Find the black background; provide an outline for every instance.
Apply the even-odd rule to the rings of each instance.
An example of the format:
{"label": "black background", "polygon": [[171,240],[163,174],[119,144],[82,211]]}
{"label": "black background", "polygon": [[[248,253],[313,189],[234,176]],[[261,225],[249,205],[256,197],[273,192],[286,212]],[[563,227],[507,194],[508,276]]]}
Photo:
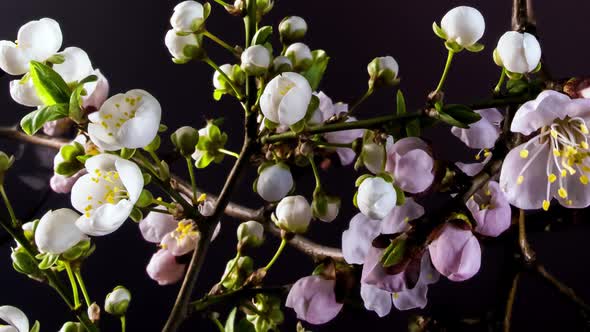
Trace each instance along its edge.
{"label": "black background", "polygon": [[[374,56],[393,55],[399,63],[403,89],[410,109],[422,106],[426,95],[437,83],[446,55],[442,42],[432,34],[431,24],[454,6],[467,4],[478,8],[486,19],[485,50],[478,54],[464,52],[457,56],[445,88],[449,102],[471,102],[487,98],[499,75],[499,70],[492,61],[491,54],[500,35],[510,28],[511,1],[377,1],[279,0],[263,23],[276,26],[284,15],[301,15],[310,26],[306,41],[312,49],[323,48],[332,58],[322,89],[336,101],[353,102],[365,91],[367,78],[366,65]],[[79,46],[88,52],[93,62],[110,80],[112,94],[135,88],[145,89],[158,98],[163,107],[163,121],[172,129],[182,125],[203,126],[207,118],[226,117],[224,128],[230,135],[229,149],[237,150],[241,143],[241,108],[228,97],[217,103],[212,100],[211,69],[200,62],[181,66],[172,63],[163,42],[175,1],[106,0],[98,1],[76,0],[21,0],[0,2],[0,39],[15,39],[18,28],[29,20],[50,17],[60,21],[64,37],[64,46]],[[129,220],[118,232],[95,240],[99,250],[85,263],[84,272],[92,299],[102,304],[106,294],[119,283],[132,289],[133,297],[128,316],[128,331],[158,331],[164,323],[177,291],[177,286],[160,287],[146,276],[145,267],[156,247],[143,241],[136,225]],[[507,290],[503,276],[510,260],[507,247],[498,241],[484,245],[482,268],[473,279],[459,284],[443,280],[430,288],[428,307],[423,311],[393,312],[381,320],[372,312],[346,307],[334,321],[322,327],[309,327],[315,331],[355,330],[360,329],[405,330],[408,315],[418,313],[432,314],[443,320],[485,315],[488,311],[502,307]],[[588,21],[590,1],[535,1],[542,48],[552,73],[559,78],[589,72]],[[47,186],[54,150],[21,146],[9,141],[1,141],[2,148],[20,157],[8,180],[8,189],[20,217],[26,220],[40,216],[49,208],[69,207],[69,196],[48,193]],[[530,240],[547,268],[578,291],[582,298],[590,299],[587,263],[590,256],[587,246],[588,227],[582,223],[553,233],[534,232]],[[574,306],[533,275],[524,274],[514,310],[514,330],[579,330],[583,327]],[[56,331],[65,321],[73,318],[51,290],[14,272],[10,266],[9,245],[5,243],[0,249],[0,304],[16,305],[25,311],[31,320],[41,320],[43,331]],[[340,217],[330,225],[314,223],[310,232],[314,240],[339,247],[341,232],[354,212],[351,202],[355,173],[348,169],[333,169],[325,175],[328,190],[342,194],[344,205]],[[226,260],[234,255],[236,221],[224,217],[221,236],[213,243],[198,285],[198,294],[203,294],[219,277]],[[313,270],[310,260],[289,247],[267,277],[270,284],[290,283]],[[208,29],[232,44],[243,41],[242,21],[227,14],[213,2],[213,12],[207,23]],[[0,104],[3,125],[13,125],[29,110],[12,102],[8,92],[9,77],[1,77]],[[436,150],[457,157],[468,157],[457,138],[449,137],[447,127],[429,132]],[[378,93],[361,107],[361,116],[394,112],[394,93],[387,89]],[[227,158],[223,165],[198,172],[198,185],[209,191],[218,192],[231,164]],[[251,168],[234,200],[257,208],[262,202],[249,189],[255,172]],[[266,263],[278,241],[269,237],[266,247],[253,253],[258,266]],[[210,42],[206,50],[218,64],[236,61]],[[196,318],[186,323],[183,330],[213,331],[210,321]],[[312,177],[307,174],[297,179],[298,192],[310,196]],[[118,321],[104,314],[101,324],[104,331],[118,331]],[[285,331],[294,331],[294,314],[286,309]],[[182,165],[175,165],[176,172],[186,175]],[[37,190],[32,190],[22,182],[33,183]],[[541,222],[543,218],[536,218],[530,223]]]}

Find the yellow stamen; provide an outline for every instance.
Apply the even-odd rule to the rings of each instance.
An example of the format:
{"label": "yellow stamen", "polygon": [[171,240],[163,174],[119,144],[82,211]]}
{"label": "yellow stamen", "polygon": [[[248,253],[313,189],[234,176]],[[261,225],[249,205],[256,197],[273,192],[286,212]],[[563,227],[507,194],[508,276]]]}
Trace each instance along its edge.
{"label": "yellow stamen", "polygon": [[589,181],[588,177],[586,175],[582,175],[581,177],[580,175],[580,182],[585,185],[587,185]]}
{"label": "yellow stamen", "polygon": [[548,200],[544,200],[543,203],[542,208],[543,206],[543,210],[548,211],[548,210],[550,206],[550,202]]}
{"label": "yellow stamen", "polygon": [[530,152],[526,149],[522,149],[520,152],[520,157],[524,159],[526,159],[528,157],[529,153]]}
{"label": "yellow stamen", "polygon": [[552,183],[556,181],[557,177],[555,174],[552,173],[548,175],[548,179],[549,183]]}
{"label": "yellow stamen", "polygon": [[517,184],[519,184],[519,185],[523,183],[524,179],[524,176],[520,175],[517,179]]}
{"label": "yellow stamen", "polygon": [[561,187],[558,191],[559,196],[562,198],[566,198],[568,195],[568,194],[565,188]]}

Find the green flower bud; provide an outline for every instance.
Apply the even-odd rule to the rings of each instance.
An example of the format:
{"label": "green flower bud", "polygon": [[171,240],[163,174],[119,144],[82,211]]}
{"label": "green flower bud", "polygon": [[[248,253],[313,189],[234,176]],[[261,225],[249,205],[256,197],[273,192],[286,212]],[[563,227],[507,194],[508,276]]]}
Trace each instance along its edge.
{"label": "green flower bud", "polygon": [[87,330],[79,323],[75,322],[66,322],[61,328],[58,332],[83,332]]}
{"label": "green flower bud", "polygon": [[302,18],[298,16],[290,16],[284,18],[279,25],[279,31],[281,39],[284,43],[290,43],[298,41],[302,39],[305,35],[308,29],[306,21]]}
{"label": "green flower bud", "polygon": [[176,130],[171,136],[171,140],[174,145],[181,155],[185,157],[189,157],[195,152],[196,146],[199,140],[199,134],[197,130],[189,126],[185,126]]}
{"label": "green flower bud", "polygon": [[237,229],[238,245],[239,248],[245,246],[257,247],[261,245],[264,241],[264,230],[263,225],[256,221],[251,220],[246,222],[241,223]]}
{"label": "green flower bud", "polygon": [[279,298],[263,294],[257,294],[253,300],[252,298],[252,304],[257,308],[257,313],[247,313],[246,316],[247,320],[253,324],[256,332],[265,332],[276,329],[284,320],[284,316],[281,307],[281,302]]}
{"label": "green flower bud", "polygon": [[4,184],[4,180],[5,174],[10,167],[11,167],[14,162],[14,156],[9,156],[5,153],[1,151],[0,152],[0,184]]}
{"label": "green flower bud", "polygon": [[379,86],[382,85],[389,85],[389,86],[397,84],[399,81],[398,77],[399,67],[395,59],[389,55],[385,57],[378,57],[371,61],[367,67],[370,78],[369,83],[371,87],[375,85]]}
{"label": "green flower bud", "polygon": [[131,300],[131,294],[129,290],[122,286],[117,286],[111,293],[107,294],[105,301],[105,311],[111,314],[116,316],[120,316],[125,315]]}
{"label": "green flower bud", "polygon": [[237,263],[235,263],[235,258],[231,260],[226,264],[226,268],[223,277],[224,281],[222,284],[226,289],[231,290],[236,289],[242,286],[244,282],[252,273],[254,269],[254,265],[253,260],[247,256],[239,257]]}
{"label": "green flower bud", "polygon": [[256,4],[259,17],[263,15],[266,15],[274,6],[274,0],[256,0]]}

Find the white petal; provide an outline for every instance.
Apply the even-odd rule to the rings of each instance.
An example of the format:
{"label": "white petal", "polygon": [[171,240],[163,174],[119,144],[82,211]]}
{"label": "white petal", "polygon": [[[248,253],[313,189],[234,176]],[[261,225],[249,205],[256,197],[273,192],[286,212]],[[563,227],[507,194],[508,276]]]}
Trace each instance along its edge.
{"label": "white petal", "polygon": [[17,39],[18,41],[19,47],[30,48],[32,53],[32,59],[43,62],[56,53],[60,49],[62,42],[62,33],[59,25],[55,20],[48,18],[43,18],[38,21],[32,21],[22,26],[19,30]]}
{"label": "white petal", "polygon": [[60,64],[54,64],[53,69],[61,75],[65,82],[69,83],[79,81],[92,74],[93,68],[88,55],[85,51],[77,47],[69,47],[58,53],[64,57],[64,62]]}
{"label": "white petal", "polygon": [[262,112],[267,119],[275,123],[279,123],[278,109],[281,102],[282,97],[279,92],[281,83],[284,80],[281,75],[278,75],[269,82],[265,88],[262,95],[260,99],[260,107]]}
{"label": "white petal", "polygon": [[32,59],[32,55],[30,49],[26,49],[21,47],[17,47],[13,42],[4,40],[0,42],[0,68],[4,71],[11,75],[21,75],[27,73],[29,70],[29,63]]}
{"label": "white petal", "polygon": [[[161,107],[159,101],[150,94],[143,90],[136,89],[126,93],[125,96],[134,97],[142,97],[137,105],[135,117],[125,122],[118,131],[115,136],[122,146],[129,148],[142,148],[149,144],[156,136],[159,128],[161,117]],[[101,112],[104,110],[101,107]]]}
{"label": "white petal", "polygon": [[[116,140],[113,136],[108,135],[108,133],[105,128],[100,125],[93,123],[88,123],[88,133],[91,140],[94,144],[104,151],[114,151],[119,150],[123,147]],[[96,114],[96,112],[89,115]]]}
{"label": "white petal", "polygon": [[569,107],[571,100],[567,95],[551,90],[545,90],[538,95],[535,100],[532,100],[525,103],[518,109],[511,124],[511,131],[521,133],[525,135],[529,135],[542,127],[549,125],[556,119],[564,119],[568,114]]}
{"label": "white petal", "polygon": [[373,311],[377,313],[379,317],[383,317],[389,314],[391,310],[392,306],[392,297],[390,293],[375,286],[363,283],[361,283],[361,288],[360,292],[366,309]]}
{"label": "white petal", "polygon": [[528,72],[532,71],[536,68],[540,61],[541,57],[541,48],[539,43],[535,36],[531,34],[525,32],[523,38],[523,46],[525,58],[528,65]]}
{"label": "white petal", "polygon": [[137,165],[131,161],[120,158],[115,161],[115,168],[119,174],[119,176],[128,193],[131,204],[135,204],[139,198],[144,186],[144,180],[141,171]]}
{"label": "white petal", "polygon": [[279,123],[290,126],[298,122],[305,117],[311,98],[311,90],[309,90],[295,86],[289,90],[285,96],[283,97],[279,106],[278,113]]}
{"label": "white petal", "polygon": [[485,22],[483,16],[477,9],[466,6],[459,6],[449,11],[441,20],[441,27],[445,32],[449,40],[457,42],[460,45],[466,47],[474,44],[483,36],[485,28]]}
{"label": "white petal", "polygon": [[13,326],[20,332],[29,332],[29,323],[28,319],[24,313],[19,309],[12,306],[6,305],[4,306],[0,306],[0,320],[4,320],[7,323]]}
{"label": "white petal", "polygon": [[41,219],[35,232],[35,242],[40,251],[55,254],[60,254],[66,251],[87,237],[75,226],[76,220],[80,217],[75,211],[65,208],[47,212]]}
{"label": "white petal", "polygon": [[36,107],[44,104],[43,103],[38,96],[36,91],[34,87],[32,79],[28,78],[23,83],[22,79],[14,80],[10,81],[10,93],[13,100],[22,105],[32,107]]}
{"label": "white petal", "polygon": [[126,200],[121,200],[116,205],[112,204],[106,204],[101,206],[95,210],[90,219],[82,216],[76,221],[76,225],[83,233],[93,236],[102,236],[107,235],[115,231],[122,226],[122,225],[129,216],[133,208],[133,204]]}
{"label": "white petal", "polygon": [[293,187],[293,178],[289,169],[276,165],[272,165],[263,170],[258,178],[256,189],[258,194],[265,200],[269,202],[275,202],[280,200],[288,194]]}

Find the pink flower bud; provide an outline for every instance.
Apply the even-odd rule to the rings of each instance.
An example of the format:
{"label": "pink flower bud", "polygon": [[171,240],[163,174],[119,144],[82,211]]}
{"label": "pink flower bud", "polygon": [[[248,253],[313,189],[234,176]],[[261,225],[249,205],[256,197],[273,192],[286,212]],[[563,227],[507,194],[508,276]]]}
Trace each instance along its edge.
{"label": "pink flower bud", "polygon": [[294,309],[297,314],[297,318],[305,321],[311,324],[317,325],[326,323],[335,318],[342,308],[343,304],[337,302],[334,289],[336,284],[335,280],[328,280],[324,279],[319,276],[308,276],[298,280],[292,287],[286,300],[286,306]]}
{"label": "pink flower bud", "polygon": [[86,170],[84,169],[78,172],[72,176],[68,177],[57,174],[53,175],[50,180],[50,186],[53,191],[59,193],[65,194],[70,193],[72,188],[75,183],[82,175],[86,174]]}
{"label": "pink flower bud", "polygon": [[481,262],[481,249],[478,240],[473,234],[471,230],[464,230],[452,224],[446,224],[438,238],[429,245],[429,250],[434,267],[442,274],[452,281],[464,281],[474,276],[479,270]]}
{"label": "pink flower bud", "polygon": [[180,264],[176,262],[176,258],[169,251],[164,249],[161,249],[153,255],[146,269],[148,275],[160,285],[166,285],[178,282],[184,275],[186,264]]}

